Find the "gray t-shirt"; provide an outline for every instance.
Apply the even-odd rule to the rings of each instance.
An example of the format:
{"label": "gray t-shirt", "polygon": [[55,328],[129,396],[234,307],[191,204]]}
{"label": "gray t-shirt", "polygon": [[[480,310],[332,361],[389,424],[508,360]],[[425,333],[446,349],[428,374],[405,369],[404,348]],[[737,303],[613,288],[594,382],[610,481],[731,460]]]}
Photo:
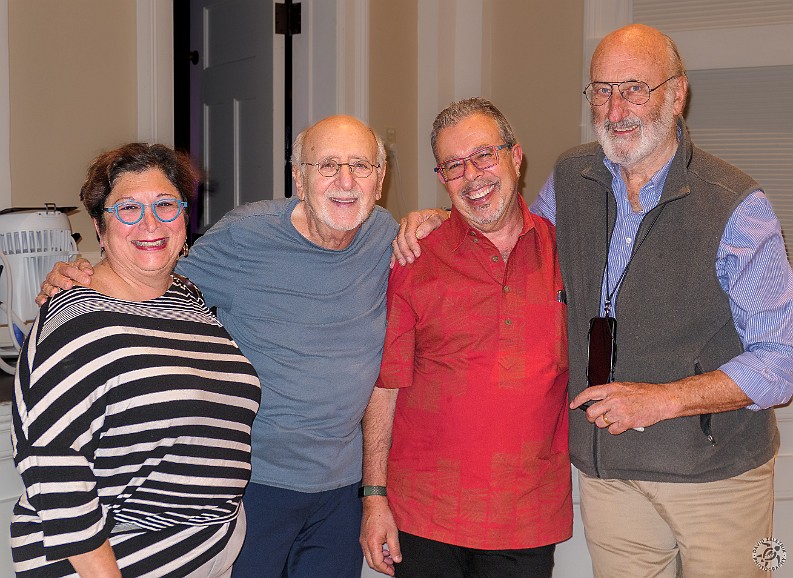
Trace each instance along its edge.
{"label": "gray t-shirt", "polygon": [[380,367],[386,321],[385,298],[389,270],[390,246],[398,225],[387,211],[377,206],[349,246],[342,251],[323,249],[304,238],[291,224],[291,215],[299,199],[254,202],[231,211],[194,244],[188,257],[179,260],[177,272],[190,278],[202,291],[208,305],[217,308],[218,317],[256,369],[262,384],[261,406],[252,428],[252,482],[310,493],[334,489],[358,482],[361,478],[362,439],[360,422]]}

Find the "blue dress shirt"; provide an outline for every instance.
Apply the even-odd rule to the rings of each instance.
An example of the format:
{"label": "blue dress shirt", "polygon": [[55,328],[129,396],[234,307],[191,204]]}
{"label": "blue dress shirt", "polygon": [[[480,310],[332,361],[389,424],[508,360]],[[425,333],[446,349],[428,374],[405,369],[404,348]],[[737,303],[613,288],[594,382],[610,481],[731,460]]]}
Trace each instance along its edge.
{"label": "blue dress shirt", "polygon": [[[748,196],[734,211],[727,223],[720,243],[715,264],[717,277],[729,300],[735,326],[745,351],[720,367],[754,403],[747,408],[758,410],[786,403],[793,395],[793,272],[787,259],[779,222],[763,192],[758,190]],[[604,163],[612,175],[612,189],[617,205],[617,216],[609,247],[608,266],[609,293],[613,291],[611,312],[615,315],[613,303],[618,292],[617,284],[632,252],[639,226],[644,216],[658,204],[672,159],[641,188],[639,196],[643,211],[633,212],[619,165],[605,159]],[[529,210],[555,223],[556,203],[552,173]],[[604,274],[601,303],[602,312],[607,291]]]}

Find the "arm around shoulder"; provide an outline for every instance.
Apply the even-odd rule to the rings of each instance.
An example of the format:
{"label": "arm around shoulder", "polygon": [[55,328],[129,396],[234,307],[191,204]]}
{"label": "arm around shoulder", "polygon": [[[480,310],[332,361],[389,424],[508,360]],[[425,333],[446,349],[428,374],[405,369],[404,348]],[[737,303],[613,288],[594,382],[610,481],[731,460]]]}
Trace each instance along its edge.
{"label": "arm around shoulder", "polygon": [[73,262],[57,262],[41,284],[39,293],[36,298],[37,305],[41,306],[48,298],[53,296],[61,290],[69,290],[77,284],[85,286],[90,286],[93,270],[91,263],[87,259],[80,258]]}
{"label": "arm around shoulder", "polygon": [[430,234],[449,218],[449,212],[443,209],[426,209],[411,212],[400,220],[399,231],[392,244],[393,255],[392,260],[392,267],[396,261],[403,266],[414,261],[422,252],[418,241]]}

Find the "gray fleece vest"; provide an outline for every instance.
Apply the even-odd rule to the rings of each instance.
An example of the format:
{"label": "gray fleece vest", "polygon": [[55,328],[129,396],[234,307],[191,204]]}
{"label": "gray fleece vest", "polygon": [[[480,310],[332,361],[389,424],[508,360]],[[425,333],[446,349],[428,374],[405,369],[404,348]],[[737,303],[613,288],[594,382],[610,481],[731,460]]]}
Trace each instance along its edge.
{"label": "gray fleece vest", "polygon": [[[662,383],[714,370],[743,350],[733,322],[728,300],[715,275],[716,253],[727,222],[737,205],[759,187],[747,174],[691,145],[685,125],[681,125],[683,135],[668,175],[658,206],[646,215],[637,233],[637,242],[660,211],[654,226],[635,254],[616,298],[617,354],[615,381]],[[573,464],[586,474],[595,477],[670,482],[705,482],[730,478],[769,461],[780,443],[773,410],[755,411],[742,410],[665,420],[640,432],[631,430],[616,437],[586,421],[583,411],[575,410],[570,417],[570,451]],[[594,143],[573,148],[558,159],[555,175],[559,259],[567,293],[571,399],[586,387],[587,339],[589,320],[599,314],[600,293],[608,243],[616,216],[616,206],[611,189],[611,174],[603,164],[603,148]]]}

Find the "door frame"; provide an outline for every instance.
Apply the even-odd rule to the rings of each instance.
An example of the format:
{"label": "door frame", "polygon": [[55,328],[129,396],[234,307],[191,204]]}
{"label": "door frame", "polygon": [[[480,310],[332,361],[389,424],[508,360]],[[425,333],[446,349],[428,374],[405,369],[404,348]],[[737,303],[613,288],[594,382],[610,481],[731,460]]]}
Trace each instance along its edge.
{"label": "door frame", "polygon": [[173,50],[173,0],[136,0],[137,60],[137,138],[144,142],[156,142],[170,146],[174,145]]}
{"label": "door frame", "polygon": [[[136,0],[137,28],[137,62],[138,140],[174,146],[173,38],[173,0]],[[335,112],[353,115],[368,123],[369,77],[369,0],[336,0],[336,39],[347,39],[337,43],[336,62]],[[274,81],[274,129],[273,142],[283,142],[283,124],[275,121],[283,117],[283,88]],[[274,80],[282,78],[283,64],[278,57],[283,54],[283,38],[274,35]],[[312,18],[304,16],[302,33],[308,37],[309,44],[314,36]],[[273,192],[284,190],[282,171],[274,170]],[[308,122],[316,122],[311,104],[317,97],[309,94]],[[283,151],[274,151],[275,166],[282,162]],[[310,11],[312,0],[303,0],[303,11]],[[316,86],[317,93],[327,88]],[[0,0],[0,9],[8,0]]]}

